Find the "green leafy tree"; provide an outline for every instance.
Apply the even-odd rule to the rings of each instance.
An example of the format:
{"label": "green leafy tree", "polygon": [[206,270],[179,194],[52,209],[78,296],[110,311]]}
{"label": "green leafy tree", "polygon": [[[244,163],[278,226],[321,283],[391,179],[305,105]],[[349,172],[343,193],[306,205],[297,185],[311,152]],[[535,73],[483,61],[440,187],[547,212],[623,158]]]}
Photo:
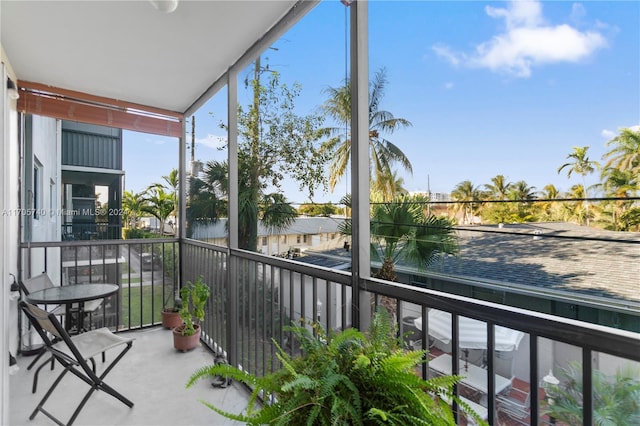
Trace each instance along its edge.
{"label": "green leafy tree", "polygon": [[604,154],[603,158],[609,160],[605,163],[604,168],[615,168],[621,171],[628,171],[634,173],[636,176],[640,174],[640,127],[634,130],[629,128],[624,128],[620,130],[620,134],[607,142],[607,146],[612,146],[611,150]]}
{"label": "green leafy tree", "polygon": [[538,193],[538,197],[546,201],[539,201],[534,203],[535,215],[538,221],[562,221],[563,219],[561,206],[559,202],[547,201],[548,200],[552,200],[560,198],[561,194],[557,187],[552,184],[548,184],[543,187],[543,190]]}
{"label": "green leafy tree", "polygon": [[298,209],[298,213],[309,216],[328,216],[333,215],[338,213],[338,208],[331,203],[327,203],[317,204],[311,203],[313,204],[302,204]]}
{"label": "green leafy tree", "polygon": [[173,196],[170,194],[165,192],[162,187],[152,186],[147,189],[145,197],[146,202],[142,209],[142,211],[151,215],[158,219],[160,225],[158,232],[161,236],[164,233],[165,229],[164,227],[167,219],[174,211],[174,203]]}
{"label": "green leafy tree", "polygon": [[510,190],[513,184],[511,182],[507,182],[507,180],[504,175],[497,175],[491,179],[492,184],[485,184],[484,186],[487,192],[488,196],[492,199],[503,200],[507,199]]}
{"label": "green leafy tree", "polygon": [[123,191],[122,206],[124,214],[124,222],[128,228],[136,228],[139,219],[144,212],[144,210],[148,203],[145,197],[145,193],[141,192],[135,193],[131,191]]}
{"label": "green leafy tree", "polygon": [[371,237],[372,241],[371,258],[382,263],[381,269],[373,276],[391,281],[397,281],[395,270],[395,264],[401,264],[425,269],[435,261],[446,254],[458,254],[458,242],[452,222],[447,218],[443,217],[429,216],[425,215],[426,198],[402,196],[390,202],[372,205],[371,228]]}
{"label": "green leafy tree", "polygon": [[639,188],[640,177],[634,172],[627,170],[622,170],[615,168],[607,168],[602,171],[601,176],[602,182],[596,186],[602,189],[605,197],[612,198],[617,198],[617,200],[608,200],[601,203],[599,210],[600,215],[599,222],[605,229],[616,230],[624,230],[627,226],[621,222],[621,216],[633,206],[633,201],[624,199],[636,196]]}
{"label": "green leafy tree", "polygon": [[[598,370],[594,370],[592,375],[593,411],[594,424],[599,425],[631,426],[640,424],[640,373],[637,369],[629,368],[622,368],[617,371],[614,377],[610,377]],[[547,391],[554,403],[543,408],[543,412],[551,416],[556,420],[568,425],[583,425],[582,409],[583,405],[583,384],[582,365],[576,362],[571,362],[562,372],[561,384],[550,387]]]}
{"label": "green leafy tree", "polygon": [[[405,118],[396,118],[391,112],[379,109],[387,82],[386,71],[383,67],[375,75],[369,89],[369,136],[370,156],[372,167],[372,187],[376,187],[385,194],[386,199],[394,198],[390,185],[392,178],[392,165],[398,163],[407,171],[412,172],[412,167],[408,158],[399,147],[385,137],[393,133],[397,130],[413,125]],[[323,134],[331,138],[323,144],[323,149],[331,158],[329,170],[329,187],[333,191],[337,183],[345,173],[349,164],[351,151],[351,139],[350,132],[344,127],[327,127],[322,130]],[[327,89],[328,98],[323,107],[323,111],[337,123],[349,123],[351,116],[351,92],[350,81],[347,79],[345,86]]]}
{"label": "green leafy tree", "polygon": [[[270,228],[282,228],[290,225],[298,213],[282,194],[281,185],[288,178],[295,180],[299,185],[299,189],[312,199],[317,188],[326,186],[325,167],[327,159],[320,149],[320,127],[324,117],[317,115],[300,115],[295,112],[295,100],[300,94],[301,86],[295,82],[291,87],[280,81],[279,72],[269,72],[266,81],[261,81],[261,75],[268,67],[262,68],[258,59],[255,63],[253,80],[245,82],[253,94],[253,102],[246,107],[238,106],[238,157],[239,179],[238,185],[239,231],[239,248],[255,251],[257,247],[258,221]],[[194,179],[191,185],[190,208],[187,216],[191,223],[197,220],[214,221],[222,215],[228,199],[228,164],[224,162],[208,162],[203,177]]]}
{"label": "green leafy tree", "polygon": [[598,162],[590,159],[587,154],[589,146],[580,147],[574,146],[572,152],[567,157],[568,161],[560,166],[557,171],[559,175],[563,171],[561,170],[567,169],[567,177],[570,178],[572,173],[576,173],[582,176],[582,183],[585,201],[585,213],[586,225],[590,226],[589,210],[588,195],[588,191],[586,184],[585,177],[595,171],[600,165]]}
{"label": "green leafy tree", "polygon": [[228,177],[228,168],[226,162],[212,161],[207,162],[201,175],[196,177],[192,177],[189,181],[189,194],[188,203],[186,211],[187,225],[187,235],[191,236],[193,232],[193,228],[196,223],[208,224],[217,222],[221,217],[227,217],[228,206],[227,199]]}
{"label": "green leafy tree", "polygon": [[468,180],[465,180],[457,185],[451,193],[451,198],[455,201],[460,202],[455,205],[455,211],[463,210],[463,224],[470,224],[474,215],[478,210],[480,205],[479,202],[483,196],[482,192]]}

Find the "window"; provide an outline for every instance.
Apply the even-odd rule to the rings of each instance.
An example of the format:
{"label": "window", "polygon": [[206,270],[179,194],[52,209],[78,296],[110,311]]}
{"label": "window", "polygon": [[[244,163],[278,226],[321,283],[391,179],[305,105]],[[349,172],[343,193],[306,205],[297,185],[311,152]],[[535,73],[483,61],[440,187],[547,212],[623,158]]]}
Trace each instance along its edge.
{"label": "window", "polygon": [[304,235],[303,238],[303,243],[307,243],[308,241],[308,235]]}
{"label": "window", "polygon": [[285,244],[287,243],[287,237],[288,236],[284,235],[282,237],[282,243]]}
{"label": "window", "polygon": [[265,246],[267,245],[267,237],[262,237],[262,245]]}
{"label": "window", "polygon": [[301,237],[302,236],[298,235],[296,237],[296,242],[299,243],[301,242]]}

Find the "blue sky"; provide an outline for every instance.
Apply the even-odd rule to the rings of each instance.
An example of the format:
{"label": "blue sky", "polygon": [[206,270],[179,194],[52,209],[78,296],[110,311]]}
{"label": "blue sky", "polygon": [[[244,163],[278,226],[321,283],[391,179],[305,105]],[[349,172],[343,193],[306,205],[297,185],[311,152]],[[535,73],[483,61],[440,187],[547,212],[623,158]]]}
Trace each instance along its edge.
{"label": "blue sky", "polygon": [[[426,191],[428,180],[432,191],[449,192],[461,181],[468,180],[481,187],[497,174],[504,174],[510,182],[522,180],[539,190],[551,182],[564,191],[581,181],[556,172],[574,146],[588,146],[591,159],[600,161],[607,141],[622,127],[640,126],[640,1],[539,2],[535,1],[497,2],[472,1],[371,1],[370,6],[370,73],[385,66],[389,82],[380,108],[411,121],[413,126],[387,136],[412,160],[414,175],[397,170],[409,191]],[[345,79],[345,9],[338,1],[328,1],[318,7],[263,55],[263,60],[280,73],[284,82],[298,81],[303,91],[296,104],[302,114],[315,111],[325,99],[324,88],[339,86]],[[177,140],[125,131],[125,153],[126,189],[141,190],[177,165]],[[225,136],[218,125],[226,116],[224,90],[196,113],[196,159],[225,159],[225,152],[217,150]],[[347,180],[337,185],[335,192],[314,197],[315,201],[338,201],[348,188]],[[292,182],[285,185],[286,196],[293,202],[308,201]],[[240,94],[240,103],[248,103],[248,91]],[[239,76],[241,80],[251,73],[249,68]],[[592,176],[588,184],[597,182],[597,176]]]}

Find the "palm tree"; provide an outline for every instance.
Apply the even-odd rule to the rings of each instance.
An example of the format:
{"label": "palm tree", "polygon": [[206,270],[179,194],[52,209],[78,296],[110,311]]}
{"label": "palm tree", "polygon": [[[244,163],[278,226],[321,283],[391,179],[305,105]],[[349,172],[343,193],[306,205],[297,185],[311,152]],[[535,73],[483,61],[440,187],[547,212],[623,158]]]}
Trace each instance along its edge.
{"label": "palm tree", "polygon": [[[257,229],[259,220],[270,232],[285,228],[291,225],[297,216],[297,211],[281,193],[265,193],[259,188],[254,185],[249,185],[251,169],[243,166],[248,157],[240,151],[239,156],[239,174],[238,227],[239,248],[250,250],[257,250]],[[226,162],[211,161],[206,164],[203,178],[193,178],[191,203],[187,213],[191,221],[200,220],[213,222],[226,214],[228,194],[228,166]]]}
{"label": "palm tree", "polygon": [[375,186],[371,188],[372,193],[380,194],[382,201],[388,201],[389,197],[393,199],[401,195],[405,195],[409,192],[403,187],[404,183],[404,179],[397,176],[397,171],[393,170],[390,175],[386,176],[384,179],[375,182]]}
{"label": "palm tree", "polygon": [[171,194],[164,192],[163,187],[150,187],[148,190],[148,194],[145,198],[148,204],[147,204],[141,209],[145,212],[148,213],[157,218],[160,224],[158,232],[161,236],[164,232],[164,226],[167,219],[172,213],[174,210],[174,201]]}
{"label": "palm tree", "polygon": [[173,200],[174,208],[172,212],[174,216],[177,214],[178,208],[179,177],[179,173],[178,169],[173,168],[168,175],[162,176],[164,183],[155,183],[149,186],[148,189],[155,188],[159,188],[166,189]]}
{"label": "palm tree", "polygon": [[500,174],[491,179],[492,184],[485,184],[484,186],[487,191],[489,196],[494,199],[503,200],[507,199],[508,194],[510,189],[513,184],[510,182],[506,182],[505,176]]}
{"label": "palm tree", "polygon": [[458,250],[457,238],[451,220],[445,217],[427,216],[424,212],[424,205],[428,200],[423,197],[401,196],[390,202],[377,204],[372,207],[371,228],[372,247],[371,258],[382,262],[382,268],[373,276],[392,281],[397,281],[394,266],[398,263],[425,269],[437,259],[446,254],[456,254]]}
{"label": "palm tree", "polygon": [[584,196],[585,200],[586,226],[590,225],[589,213],[588,194],[585,179],[586,175],[593,173],[601,165],[596,161],[591,161],[587,155],[588,146],[581,147],[575,146],[572,151],[567,157],[570,161],[560,166],[557,171],[559,175],[563,169],[568,168],[567,177],[570,178],[572,173],[574,172],[582,176]]}
{"label": "palm tree", "polygon": [[640,180],[637,174],[629,170],[621,170],[617,168],[607,168],[602,171],[601,175],[602,183],[595,186],[602,188],[606,197],[618,198],[620,200],[604,202],[602,214],[606,218],[610,218],[605,225],[605,229],[618,230],[622,230],[625,226],[620,223],[620,219],[633,204],[633,202],[624,200],[626,198],[637,196]]}
{"label": "palm tree", "polygon": [[[537,210],[536,216],[542,221],[551,221],[562,220],[562,215],[560,211],[560,207],[558,202],[550,201],[539,201],[534,204]],[[552,200],[560,198],[560,192],[556,186],[552,184],[548,184],[543,187],[543,190],[538,193],[539,197],[545,200]]]}
{"label": "palm tree", "polygon": [[194,177],[189,180],[189,197],[186,211],[187,225],[187,235],[192,237],[193,227],[196,222],[206,223],[213,223],[217,222],[219,218],[227,216],[227,193],[226,189],[228,184],[226,163],[215,161],[210,161],[206,163],[202,177]]}
{"label": "palm tree", "polygon": [[473,214],[477,208],[476,202],[481,199],[481,191],[470,182],[472,181],[466,180],[459,183],[454,189],[451,194],[451,198],[455,201],[461,202],[456,205],[456,211],[463,210],[464,213],[463,218],[463,223],[471,223]]}
{"label": "palm tree", "polygon": [[[369,139],[370,151],[373,173],[372,180],[375,186],[386,189],[386,183],[392,174],[392,165],[397,162],[405,169],[412,173],[412,167],[410,161],[400,148],[384,137],[385,134],[391,134],[401,128],[408,127],[412,125],[409,121],[403,118],[396,118],[391,112],[378,109],[387,83],[386,76],[386,70],[383,68],[376,73],[369,90]],[[330,165],[329,187],[333,191],[338,181],[345,173],[350,160],[351,146],[350,132],[345,133],[345,127],[330,127],[321,130],[323,134],[331,138],[323,144],[323,149],[332,159]],[[336,88],[330,87],[325,92],[330,96],[322,108],[325,113],[339,123],[349,123],[351,116],[351,93],[350,82],[348,79],[344,86]],[[393,198],[391,192],[386,191],[384,196],[388,199]]]}
{"label": "palm tree", "polygon": [[134,193],[131,191],[123,191],[122,206],[124,214],[124,220],[127,227],[131,228],[135,228],[139,218],[143,212],[147,203],[143,192]]}
{"label": "palm tree", "polygon": [[607,146],[614,146],[611,150],[604,154],[603,158],[608,158],[609,160],[604,166],[605,169],[610,168],[615,168],[622,171],[627,170],[636,174],[640,174],[640,127],[635,130],[627,128],[621,129],[620,134],[607,142]]}

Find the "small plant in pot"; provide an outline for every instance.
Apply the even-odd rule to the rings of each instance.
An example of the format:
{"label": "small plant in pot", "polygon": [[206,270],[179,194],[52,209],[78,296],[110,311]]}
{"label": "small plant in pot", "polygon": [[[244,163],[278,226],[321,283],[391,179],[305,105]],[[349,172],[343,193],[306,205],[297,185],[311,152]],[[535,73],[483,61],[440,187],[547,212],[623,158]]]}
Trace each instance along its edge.
{"label": "small plant in pot", "polygon": [[202,280],[202,275],[194,282],[189,281],[186,285],[181,288],[180,293],[182,301],[182,305],[179,312],[183,324],[173,329],[174,347],[178,350],[185,352],[198,346],[200,335],[200,323],[204,320],[205,312],[204,308],[210,295],[210,289]]}
{"label": "small plant in pot", "polygon": [[164,308],[161,313],[162,317],[162,326],[168,329],[173,329],[179,326],[183,323],[182,319],[180,315],[180,310],[182,307],[182,299],[178,297],[174,299],[173,306],[169,306]]}

